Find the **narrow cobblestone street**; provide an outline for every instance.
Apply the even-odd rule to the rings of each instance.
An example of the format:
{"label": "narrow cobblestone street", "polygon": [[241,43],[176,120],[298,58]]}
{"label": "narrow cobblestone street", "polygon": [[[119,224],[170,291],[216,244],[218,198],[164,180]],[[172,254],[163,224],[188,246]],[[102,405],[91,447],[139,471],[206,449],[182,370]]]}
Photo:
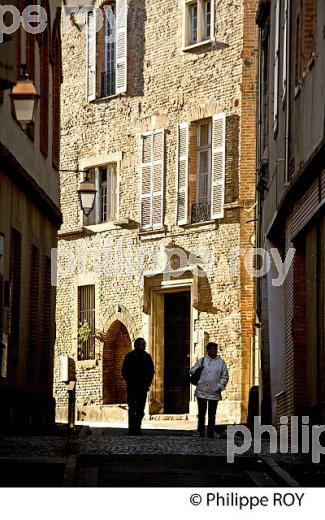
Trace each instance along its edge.
{"label": "narrow cobblestone street", "polygon": [[[299,486],[300,482],[292,478],[292,469],[302,467],[307,468],[306,461],[299,457],[278,454],[271,456],[268,452],[268,443],[263,441],[262,454],[258,455],[251,449],[242,455],[236,456],[233,464],[227,463],[227,440],[225,432],[216,433],[216,439],[198,438],[194,429],[188,429],[193,425],[188,421],[178,421],[178,429],[170,429],[174,424],[165,426],[145,424],[142,437],[128,436],[126,428],[106,426],[99,427],[77,426],[75,436],[69,440],[66,435],[34,437],[0,437],[0,485],[4,487],[12,486],[65,487],[247,487],[264,487]],[[324,468],[314,465],[312,469],[314,475],[309,475],[310,483],[324,485]],[[304,485],[308,485],[308,479],[305,474]],[[288,472],[282,469],[287,466]]]}

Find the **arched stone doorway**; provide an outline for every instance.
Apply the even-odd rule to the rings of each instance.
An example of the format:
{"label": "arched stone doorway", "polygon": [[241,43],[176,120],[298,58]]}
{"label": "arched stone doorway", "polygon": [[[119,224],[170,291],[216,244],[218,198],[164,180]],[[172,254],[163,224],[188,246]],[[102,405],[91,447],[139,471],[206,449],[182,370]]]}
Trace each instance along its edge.
{"label": "arched stone doorway", "polygon": [[124,357],[132,348],[130,337],[126,328],[120,321],[115,320],[108,330],[104,343],[103,360],[103,405],[125,404],[127,402],[126,385],[124,380],[121,375],[121,370]]}

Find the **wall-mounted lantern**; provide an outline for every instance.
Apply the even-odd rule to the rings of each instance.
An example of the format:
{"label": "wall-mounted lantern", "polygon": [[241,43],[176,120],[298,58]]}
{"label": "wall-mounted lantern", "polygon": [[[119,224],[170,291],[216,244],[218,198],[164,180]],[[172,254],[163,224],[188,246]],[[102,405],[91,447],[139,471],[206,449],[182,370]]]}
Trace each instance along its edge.
{"label": "wall-mounted lantern", "polygon": [[26,65],[21,65],[22,74],[16,84],[12,89],[10,96],[13,104],[16,119],[20,124],[23,130],[26,131],[29,124],[35,121],[35,114],[38,100],[40,96],[37,93],[34,83],[29,77]]}
{"label": "wall-mounted lantern", "polygon": [[80,185],[78,192],[81,207],[83,212],[85,216],[89,216],[94,207],[96,195],[97,191],[94,182],[90,181],[88,172],[86,172],[86,177],[84,181]]}

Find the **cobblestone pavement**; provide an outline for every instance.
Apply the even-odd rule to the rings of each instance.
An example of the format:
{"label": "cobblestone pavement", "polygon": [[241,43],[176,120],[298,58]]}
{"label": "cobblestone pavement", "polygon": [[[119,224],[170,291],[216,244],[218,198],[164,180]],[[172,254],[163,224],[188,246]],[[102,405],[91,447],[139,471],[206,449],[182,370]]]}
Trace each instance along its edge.
{"label": "cobblestone pavement", "polygon": [[[57,485],[67,479],[67,474],[71,473],[73,477],[68,477],[69,485],[88,485],[91,479],[99,485],[111,485],[113,464],[117,469],[116,482],[123,482],[124,476],[117,473],[123,469],[126,473],[128,463],[138,465],[144,477],[143,482],[149,482],[148,469],[156,466],[165,475],[173,469],[177,475],[177,467],[187,468],[187,478],[190,483],[190,476],[195,474],[195,465],[200,461],[203,479],[204,460],[213,459],[222,477],[227,478],[239,485],[243,474],[259,482],[258,473],[264,474],[264,486],[267,472],[272,475],[269,485],[280,480],[288,485],[325,485],[325,471],[322,465],[310,464],[307,456],[284,454],[269,454],[269,442],[262,441],[262,454],[255,454],[252,447],[245,453],[236,457],[237,465],[227,464],[227,440],[224,432],[217,434],[215,439],[199,438],[187,422],[184,430],[180,421],[174,421],[178,424],[163,425],[158,424],[150,425],[144,424],[143,435],[139,437],[128,436],[125,428],[105,424],[101,427],[77,426],[78,435],[68,440],[66,434],[47,436],[0,436],[0,467],[2,474],[12,466],[12,479],[19,472],[25,473],[22,464],[39,464],[39,469],[43,465],[44,476],[50,473],[48,465],[53,463],[57,469],[57,480],[48,481],[48,485]],[[38,485],[39,478],[35,473],[35,478],[30,485]],[[9,485],[4,479],[0,479],[0,486]],[[245,464],[253,467],[252,472],[244,469]],[[95,471],[96,477],[89,478]],[[76,480],[76,466],[79,476]],[[238,438],[239,445],[243,442]],[[30,474],[30,467],[26,473]],[[160,477],[156,475],[158,483]]]}
{"label": "cobblestone pavement", "polygon": [[[180,421],[176,421],[179,429],[161,428],[159,424],[151,428],[144,427],[142,436],[128,436],[126,428],[98,427],[90,427],[84,426],[80,428],[77,436],[73,437],[69,443],[66,435],[36,436],[0,436],[0,458],[44,459],[65,458],[72,452],[77,455],[88,454],[94,455],[127,454],[163,454],[227,456],[227,439],[225,433],[216,435],[216,439],[198,438],[195,430],[184,430],[180,428]],[[269,455],[267,441],[262,441],[262,455]],[[252,447],[242,455],[248,457],[257,457]],[[287,459],[291,456],[277,455],[278,458]],[[240,445],[242,440],[238,439],[236,441]]]}
{"label": "cobblestone pavement", "polygon": [[[167,454],[227,456],[227,440],[223,434],[222,439],[218,434],[215,439],[200,438],[196,436],[196,430],[180,429],[180,421],[175,421],[179,429],[172,430],[173,423],[168,428],[162,428],[158,425],[150,428],[144,427],[142,437],[128,436],[126,428],[99,427],[91,428],[83,427],[79,435],[71,440],[69,448],[66,436],[10,437],[0,437],[0,458],[6,457],[13,458],[32,458],[47,459],[65,457],[72,451],[76,454],[102,455],[119,454]],[[255,456],[251,449],[244,456]]]}

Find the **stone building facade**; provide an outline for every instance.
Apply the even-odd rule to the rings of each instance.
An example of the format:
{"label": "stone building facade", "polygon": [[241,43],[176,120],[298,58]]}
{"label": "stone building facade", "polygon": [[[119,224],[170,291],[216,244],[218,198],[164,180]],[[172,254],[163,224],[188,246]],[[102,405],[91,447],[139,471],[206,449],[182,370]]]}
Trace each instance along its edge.
{"label": "stone building facade", "polygon": [[[51,283],[51,250],[57,246],[57,233],[63,220],[59,207],[59,176],[58,172],[60,119],[61,51],[60,29],[61,19],[61,2],[42,0],[33,4],[43,7],[46,18],[45,30],[37,35],[25,31],[21,26],[11,35],[5,35],[4,40],[0,45],[0,60],[3,66],[14,54],[13,65],[0,68],[0,357],[1,367],[0,376],[1,430],[14,431],[47,430],[54,426],[55,404],[53,397],[53,370],[55,331],[55,291]],[[16,120],[11,101],[9,88],[19,79],[20,67],[24,63],[27,67],[27,71],[40,97],[36,111],[35,122],[30,124],[25,132]],[[33,3],[24,0],[12,2],[2,2],[2,9],[15,8],[20,14]],[[11,20],[9,15],[7,19],[8,27]]]}
{"label": "stone building facade", "polygon": [[[249,392],[254,381],[254,280],[244,267],[245,251],[251,250],[254,239],[255,199],[255,107],[257,52],[257,33],[255,25],[256,0],[198,1],[118,0],[114,2],[95,2],[98,9],[66,19],[63,40],[64,75],[61,110],[62,123],[61,156],[61,178],[61,204],[64,221],[59,234],[57,330],[55,366],[55,394],[58,420],[67,418],[67,390],[60,378],[60,356],[70,356],[76,364],[76,412],[79,420],[104,420],[124,417],[126,408],[125,387],[120,375],[122,359],[137,336],[144,336],[154,361],[156,371],[148,402],[147,414],[186,415],[196,413],[196,403],[187,379],[188,369],[203,352],[207,341],[217,341],[230,370],[230,381],[218,412],[220,422],[246,421]],[[78,187],[86,172],[97,186],[96,206],[88,218],[83,216],[77,197]],[[90,334],[86,341],[80,341],[80,322],[89,324]],[[101,28],[102,11],[107,14],[107,20]],[[117,38],[111,38],[115,26]]]}

